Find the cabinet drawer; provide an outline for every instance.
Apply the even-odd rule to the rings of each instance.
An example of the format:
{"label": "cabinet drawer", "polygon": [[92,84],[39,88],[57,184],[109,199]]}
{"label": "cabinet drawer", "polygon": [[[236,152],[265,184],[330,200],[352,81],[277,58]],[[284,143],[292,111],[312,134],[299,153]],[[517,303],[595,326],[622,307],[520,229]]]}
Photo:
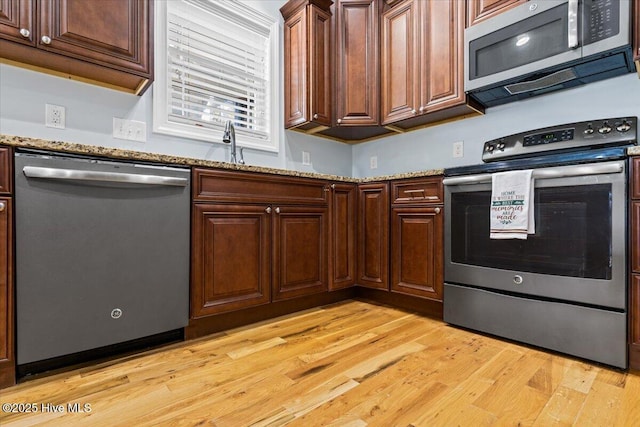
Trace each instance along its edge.
{"label": "cabinet drawer", "polygon": [[7,194],[11,193],[12,189],[12,165],[11,148],[0,148],[0,194]]}
{"label": "cabinet drawer", "polygon": [[329,187],[326,182],[307,178],[287,177],[255,173],[203,169],[195,168],[193,172],[193,201],[215,201],[273,203],[304,204],[324,205],[328,203]]}
{"label": "cabinet drawer", "polygon": [[631,197],[634,199],[640,199],[640,155],[631,159],[632,164],[631,167]]}
{"label": "cabinet drawer", "polygon": [[392,203],[397,204],[443,204],[443,186],[441,177],[433,177],[431,178],[424,178],[408,180],[392,181]]}

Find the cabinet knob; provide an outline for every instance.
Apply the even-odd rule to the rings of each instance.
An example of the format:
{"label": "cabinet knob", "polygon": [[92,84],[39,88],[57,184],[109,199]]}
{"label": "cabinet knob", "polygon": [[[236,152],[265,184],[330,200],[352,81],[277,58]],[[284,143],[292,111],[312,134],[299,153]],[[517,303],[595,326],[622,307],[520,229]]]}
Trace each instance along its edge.
{"label": "cabinet knob", "polygon": [[280,208],[278,207],[275,208],[275,213],[278,214],[280,213]]}
{"label": "cabinet knob", "polygon": [[0,212],[3,212],[5,210],[6,206],[7,205],[3,202],[0,202]]}
{"label": "cabinet knob", "polygon": [[441,212],[441,208],[437,207],[434,209],[435,214],[439,214]]}
{"label": "cabinet knob", "polygon": [[342,123],[342,119],[337,119],[337,123],[340,124]]}
{"label": "cabinet knob", "polygon": [[331,189],[334,189],[335,191],[336,185],[335,183],[334,183],[331,184]]}
{"label": "cabinet knob", "polygon": [[421,113],[424,112],[426,108],[423,106],[422,105],[419,109],[420,114]]}
{"label": "cabinet knob", "polygon": [[265,210],[266,213],[269,214],[271,213],[272,209],[271,207],[267,207]]}
{"label": "cabinet knob", "polygon": [[41,40],[43,44],[49,45],[51,42],[51,38],[47,36],[42,36]]}
{"label": "cabinet knob", "polygon": [[30,36],[30,32],[29,30],[25,28],[21,28],[19,32],[24,38],[28,38]]}
{"label": "cabinet knob", "polygon": [[318,117],[319,117],[317,113],[313,115],[313,119],[318,119]]}

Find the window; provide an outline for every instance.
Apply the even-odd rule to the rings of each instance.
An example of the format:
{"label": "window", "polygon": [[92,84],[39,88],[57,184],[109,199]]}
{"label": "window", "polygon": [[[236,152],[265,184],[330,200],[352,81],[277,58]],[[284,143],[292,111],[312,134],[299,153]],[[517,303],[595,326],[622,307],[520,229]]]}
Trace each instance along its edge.
{"label": "window", "polygon": [[232,121],[235,128],[238,145],[277,152],[279,145],[279,122],[276,115],[279,89],[277,85],[278,36],[279,30],[277,21],[254,10],[237,0],[173,0],[155,2],[156,12],[156,81],[153,94],[154,132],[221,143],[223,130],[227,121]]}

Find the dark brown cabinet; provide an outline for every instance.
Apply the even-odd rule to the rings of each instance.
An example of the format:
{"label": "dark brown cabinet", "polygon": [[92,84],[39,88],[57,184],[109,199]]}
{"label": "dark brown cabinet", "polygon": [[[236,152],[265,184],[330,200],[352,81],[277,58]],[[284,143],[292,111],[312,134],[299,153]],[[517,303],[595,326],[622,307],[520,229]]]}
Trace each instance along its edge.
{"label": "dark brown cabinet", "polygon": [[479,22],[494,16],[520,4],[525,2],[528,0],[467,0],[467,26],[473,25]]}
{"label": "dark brown cabinet", "polygon": [[396,181],[392,182],[392,191],[393,203],[391,211],[391,291],[438,301],[442,301],[443,287],[443,234],[444,230],[443,215],[443,199],[442,178],[432,178]]}
{"label": "dark brown cabinet", "polygon": [[308,131],[317,131],[329,127],[331,123],[332,105],[332,88],[331,17],[330,8],[332,0],[290,0],[280,10],[284,20],[284,80],[285,84],[284,117],[285,128],[297,128]]}
{"label": "dark brown cabinet", "polygon": [[282,206],[273,207],[273,222],[274,226],[273,241],[273,263],[272,296],[273,301],[281,300],[323,292],[328,290],[327,272],[328,242],[328,207],[312,207]]}
{"label": "dark brown cabinet", "polygon": [[192,268],[191,297],[192,317],[199,317],[269,303],[271,295],[270,289],[271,277],[271,216],[263,205],[244,205],[232,204],[228,205],[201,203],[195,203],[192,212]]}
{"label": "dark brown cabinet", "polygon": [[5,59],[40,68],[61,75],[140,94],[152,83],[153,2],[146,0],[6,0],[0,3],[0,49]]}
{"label": "dark brown cabinet", "polygon": [[640,76],[640,0],[634,0],[633,9],[634,16],[633,33],[633,38],[634,58],[636,62],[636,67]]}
{"label": "dark brown cabinet", "polygon": [[483,112],[482,108],[465,95],[463,84],[464,68],[463,53],[464,3],[455,0],[431,1],[406,0],[381,13],[381,117],[383,125],[393,125],[400,129],[406,129],[455,117]]}
{"label": "dark brown cabinet", "polygon": [[378,289],[389,290],[388,272],[389,268],[389,188],[388,183],[366,183],[358,185],[358,202],[359,206],[358,219],[358,242],[358,275],[357,284],[361,286]]}
{"label": "dark brown cabinet", "polygon": [[0,148],[0,388],[6,387],[15,384],[14,329],[14,296],[13,273],[13,231],[12,214],[13,210],[11,194],[12,190],[12,151],[8,148]]}
{"label": "dark brown cabinet", "polygon": [[357,209],[357,185],[349,183],[332,183],[331,188],[331,196],[329,201],[330,223],[329,280],[329,290],[335,290],[353,286],[356,278],[356,231]]}
{"label": "dark brown cabinet", "polygon": [[379,16],[378,12],[379,0],[336,0],[334,18],[335,22],[336,54],[336,95],[335,99],[336,109],[336,124],[340,126],[359,125],[379,125],[379,79],[378,36]]}
{"label": "dark brown cabinet", "polygon": [[267,303],[320,293],[328,290],[328,250],[329,242],[328,183],[311,179],[197,168],[193,170],[192,259],[191,288],[191,316],[196,318],[253,307]]}
{"label": "dark brown cabinet", "polygon": [[631,272],[630,276],[629,327],[630,338],[629,355],[629,366],[633,369],[640,369],[640,156],[631,158],[630,185],[630,194],[631,198],[630,207],[630,233],[629,237],[630,251],[630,260]]}

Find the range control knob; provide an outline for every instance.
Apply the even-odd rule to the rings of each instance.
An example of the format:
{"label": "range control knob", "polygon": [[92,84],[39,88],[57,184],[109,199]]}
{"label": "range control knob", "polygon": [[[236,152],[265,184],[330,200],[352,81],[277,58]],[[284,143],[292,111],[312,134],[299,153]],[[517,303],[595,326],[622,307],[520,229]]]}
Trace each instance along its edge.
{"label": "range control knob", "polygon": [[616,126],[616,130],[619,132],[626,132],[630,130],[631,126],[626,120],[622,120],[624,121],[620,124]]}
{"label": "range control knob", "polygon": [[591,123],[590,122],[587,126],[587,128],[582,132],[586,135],[589,135],[594,133],[594,130]]}
{"label": "range control knob", "polygon": [[601,134],[607,134],[611,132],[612,128],[608,123],[609,122],[604,122],[602,126],[598,129],[598,132]]}

